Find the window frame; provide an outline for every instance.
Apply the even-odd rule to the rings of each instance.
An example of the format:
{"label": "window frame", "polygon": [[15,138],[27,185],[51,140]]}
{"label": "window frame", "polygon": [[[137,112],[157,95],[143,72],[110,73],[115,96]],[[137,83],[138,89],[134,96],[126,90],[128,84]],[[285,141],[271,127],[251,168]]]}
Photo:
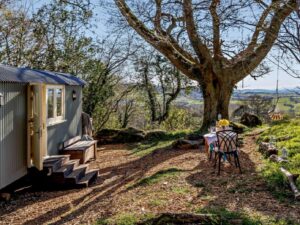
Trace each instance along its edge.
{"label": "window frame", "polygon": [[[55,124],[60,123],[65,121],[65,86],[61,85],[47,85],[46,88],[46,109],[47,111],[46,116],[47,126],[50,126]],[[48,117],[48,90],[49,90],[52,89],[54,90],[53,97],[53,117],[49,118]],[[57,89],[61,89],[62,102],[61,105],[61,116],[57,116]]]}

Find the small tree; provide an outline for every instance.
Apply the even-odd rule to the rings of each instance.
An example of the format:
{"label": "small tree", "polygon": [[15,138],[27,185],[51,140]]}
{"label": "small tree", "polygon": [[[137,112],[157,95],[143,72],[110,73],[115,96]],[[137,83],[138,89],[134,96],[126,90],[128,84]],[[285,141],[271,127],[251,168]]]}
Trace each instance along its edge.
{"label": "small tree", "polygon": [[273,107],[272,102],[273,104],[273,99],[272,97],[257,95],[251,95],[253,96],[249,96],[246,102],[246,103],[248,106],[250,112],[258,116],[266,118],[267,117],[270,110],[272,110]]}
{"label": "small tree", "polygon": [[130,99],[125,97],[122,102],[121,101],[118,107],[118,119],[121,128],[126,128],[128,125],[132,116],[135,111],[135,101],[134,99]]}
{"label": "small tree", "polygon": [[146,95],[146,103],[150,112],[151,123],[156,123],[160,124],[168,118],[170,110],[171,105],[177,97],[182,89],[186,86],[186,81],[180,72],[163,57],[156,54],[151,53],[139,57],[136,63],[136,70],[138,73],[138,79],[140,80],[141,86],[142,91],[144,91]]}

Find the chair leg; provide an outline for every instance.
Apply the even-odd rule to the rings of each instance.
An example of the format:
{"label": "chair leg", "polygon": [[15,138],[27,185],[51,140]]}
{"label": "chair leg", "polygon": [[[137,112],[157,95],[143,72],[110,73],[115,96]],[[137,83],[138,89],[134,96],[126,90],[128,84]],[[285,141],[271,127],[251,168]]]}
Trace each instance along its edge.
{"label": "chair leg", "polygon": [[237,153],[235,153],[235,158],[236,156],[237,163],[240,173],[242,173],[241,166],[240,165],[239,158]]}
{"label": "chair leg", "polygon": [[217,154],[219,153],[214,152],[214,170],[216,167],[217,162],[218,158],[217,160]]}
{"label": "chair leg", "polygon": [[234,162],[236,169],[238,167],[237,160],[237,158],[234,154]]}
{"label": "chair leg", "polygon": [[221,165],[222,153],[219,153],[219,162],[218,171],[218,175],[220,175]]}

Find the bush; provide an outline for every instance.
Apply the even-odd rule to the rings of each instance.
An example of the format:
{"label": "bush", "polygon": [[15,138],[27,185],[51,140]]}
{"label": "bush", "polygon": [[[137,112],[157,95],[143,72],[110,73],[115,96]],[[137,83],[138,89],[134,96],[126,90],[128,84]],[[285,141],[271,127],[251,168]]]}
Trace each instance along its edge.
{"label": "bush", "polygon": [[186,129],[192,129],[199,128],[200,126],[201,121],[200,120],[198,117],[192,117],[189,111],[185,109],[173,107],[170,111],[170,113],[168,119],[162,123],[161,127],[166,130],[169,131],[179,130]]}

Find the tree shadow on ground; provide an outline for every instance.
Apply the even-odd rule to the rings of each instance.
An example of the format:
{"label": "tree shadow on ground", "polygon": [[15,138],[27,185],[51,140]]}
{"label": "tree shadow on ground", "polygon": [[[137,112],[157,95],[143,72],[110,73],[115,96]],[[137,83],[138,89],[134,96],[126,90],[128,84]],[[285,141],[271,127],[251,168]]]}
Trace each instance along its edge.
{"label": "tree shadow on ground", "polygon": [[[224,209],[244,215],[245,209],[260,212],[264,212],[272,216],[285,219],[288,221],[291,214],[287,214],[290,208],[289,206],[291,202],[281,202],[275,198],[269,190],[266,182],[257,170],[257,166],[250,157],[251,151],[256,151],[255,148],[247,151],[239,151],[239,157],[243,174],[240,174],[238,168],[235,168],[235,165],[229,165],[229,163],[222,163],[221,172],[219,176],[217,174],[217,168],[213,170],[213,163],[208,160],[200,161],[199,165],[195,168],[196,172],[186,177],[186,181],[198,189],[197,199],[196,197],[192,203],[196,204],[200,201],[206,198],[208,200],[203,208],[198,212],[210,212],[216,210]],[[298,220],[297,215],[300,211],[295,210],[293,213],[293,218]]]}
{"label": "tree shadow on ground", "polygon": [[[45,223],[50,224],[63,224],[77,218],[84,224],[85,212],[94,213],[100,218],[104,216],[111,215],[111,207],[114,197],[127,192],[133,184],[137,184],[146,177],[155,178],[156,174],[152,174],[153,169],[161,164],[186,154],[197,154],[197,161],[199,155],[199,163],[195,162],[188,172],[185,178],[188,183],[197,188],[197,192],[191,202],[194,206],[203,205],[203,199],[206,198],[206,202],[205,209],[216,208],[227,208],[232,211],[239,211],[245,207],[249,207],[255,210],[269,213],[272,208],[272,204],[282,207],[271,195],[267,190],[265,183],[256,171],[256,165],[249,150],[240,152],[240,159],[243,172],[242,174],[233,166],[222,166],[221,176],[217,176],[216,172],[213,168],[212,163],[208,161],[203,152],[199,154],[199,150],[182,150],[169,148],[159,148],[141,158],[133,157],[129,149],[126,154],[126,162],[119,161],[113,164],[101,165],[106,161],[105,150],[99,151],[98,155],[104,154],[102,161],[99,159],[93,163],[95,167],[100,167],[100,176],[95,185],[93,185],[88,193],[84,193],[79,197],[56,208],[52,208],[43,214],[24,223],[28,225]],[[280,215],[285,213],[288,206],[286,206]],[[58,196],[64,193],[68,194],[68,192],[58,192]],[[251,151],[255,151],[252,146]],[[36,202],[41,200],[37,198]],[[297,212],[294,209],[293,213]]]}
{"label": "tree shadow on ground", "polygon": [[24,208],[24,209],[32,204],[39,202],[43,202],[47,201],[51,199],[60,197],[64,195],[76,192],[77,191],[73,189],[69,189],[62,187],[58,187],[42,185],[43,184],[36,185],[33,179],[30,175],[26,175],[26,176],[4,189],[3,192],[11,193],[11,199],[7,201],[0,201],[0,219],[4,216],[20,209]]}
{"label": "tree shadow on ground", "polygon": [[[173,149],[169,147],[165,148],[157,149],[151,153],[135,160],[124,163],[119,165],[102,168],[99,171],[100,176],[94,186],[92,191],[73,201],[70,205],[77,206],[76,209],[68,213],[67,212],[70,203],[50,211],[38,217],[24,223],[25,225],[37,224],[41,221],[49,223],[53,217],[50,215],[61,216],[60,220],[49,224],[63,224],[77,217],[95,205],[95,204],[111,198],[115,195],[127,191],[130,183],[137,181],[144,177],[146,173],[154,167],[166,161],[195,150],[187,150]],[[104,182],[108,180],[110,182]]]}

